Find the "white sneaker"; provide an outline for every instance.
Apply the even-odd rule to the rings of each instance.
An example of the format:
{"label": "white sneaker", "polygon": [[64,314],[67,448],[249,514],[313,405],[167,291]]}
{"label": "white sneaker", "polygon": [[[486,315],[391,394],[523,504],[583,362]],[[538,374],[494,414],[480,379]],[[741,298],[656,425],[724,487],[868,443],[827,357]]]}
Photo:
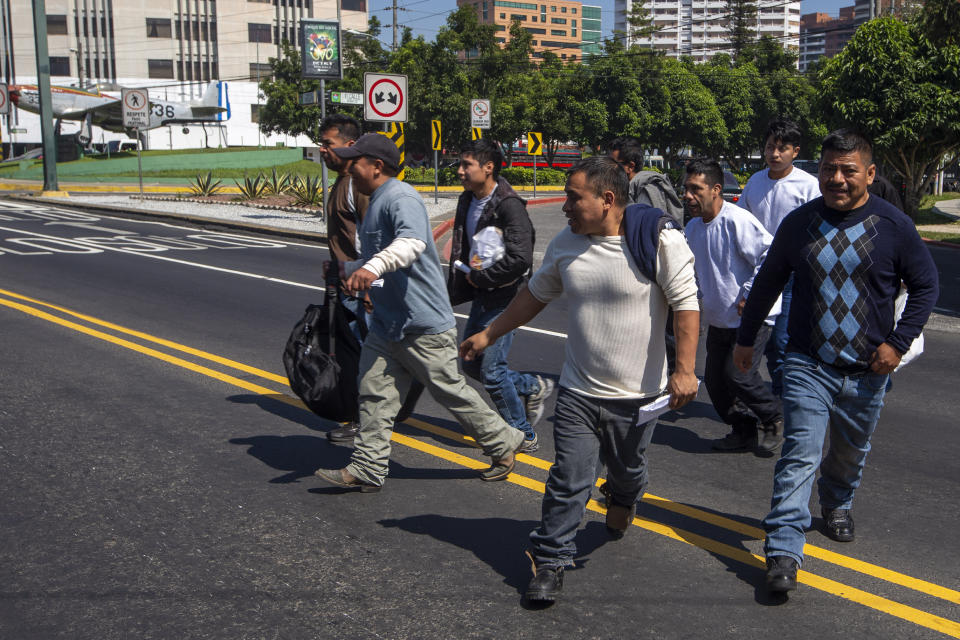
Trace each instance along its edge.
{"label": "white sneaker", "polygon": [[542,377],[538,375],[536,377],[540,387],[538,391],[530,395],[525,397],[525,409],[526,417],[531,427],[535,426],[542,418],[545,410],[545,402],[553,392],[555,385],[552,379]]}

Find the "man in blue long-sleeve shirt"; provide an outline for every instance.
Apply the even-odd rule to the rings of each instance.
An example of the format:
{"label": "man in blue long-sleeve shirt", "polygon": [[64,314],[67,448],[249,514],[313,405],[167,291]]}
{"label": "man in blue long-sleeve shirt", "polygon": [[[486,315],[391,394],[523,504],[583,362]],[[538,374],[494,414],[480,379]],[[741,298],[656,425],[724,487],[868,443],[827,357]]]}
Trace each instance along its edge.
{"label": "man in blue long-sleeve shirt", "polygon": [[[817,466],[821,469],[818,491],[826,536],[841,542],[854,540],[854,526],[850,511],[882,404],[888,378],[926,322],[938,295],[938,278],[933,260],[910,219],[896,208],[866,191],[876,173],[870,141],[850,129],[830,133],[823,143],[819,177],[822,196],[803,205],[783,219],[745,305],[733,359],[742,371],[751,364],[754,338],[789,277],[794,274],[794,291],[788,326],[789,340],[785,359],[783,403],[785,441],[776,467],[771,510],[762,523],[766,531],[767,589],[778,593],[794,589],[811,516],[808,503]],[[903,280],[909,292],[905,309],[899,321],[894,316],[894,301]],[[820,464],[823,443],[830,429],[830,448]]]}

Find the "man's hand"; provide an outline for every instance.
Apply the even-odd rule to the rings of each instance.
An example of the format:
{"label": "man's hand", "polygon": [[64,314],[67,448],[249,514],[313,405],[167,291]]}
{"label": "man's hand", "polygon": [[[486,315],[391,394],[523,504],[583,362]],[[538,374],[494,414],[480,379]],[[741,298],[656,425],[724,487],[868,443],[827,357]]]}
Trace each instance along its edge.
{"label": "man's hand", "polygon": [[881,343],[871,357],[870,363],[870,367],[873,372],[879,374],[888,374],[893,372],[896,367],[900,364],[901,356],[898,351],[886,343]]}
{"label": "man's hand", "polygon": [[344,290],[349,294],[356,296],[359,293],[369,290],[372,282],[377,280],[377,276],[372,272],[362,267],[354,272],[346,281],[343,286]]}
{"label": "man's hand", "polygon": [[749,372],[753,362],[754,352],[754,348],[740,345],[735,345],[733,353],[733,363],[741,372],[745,373]]}
{"label": "man's hand", "polygon": [[475,288],[478,288],[476,284],[472,281],[471,275],[472,274],[469,273],[465,274],[465,278],[468,284],[469,284]]}
{"label": "man's hand", "polygon": [[746,297],[742,297],[737,304],[737,310],[738,316],[742,316],[743,311],[746,303]]}
{"label": "man's hand", "polygon": [[697,393],[698,387],[698,381],[695,374],[676,371],[669,377],[667,388],[670,394],[669,408],[673,409],[677,409],[685,405],[694,399]]}
{"label": "man's hand", "polygon": [[490,343],[488,331],[485,329],[469,337],[462,342],[459,349],[459,354],[462,359],[466,361],[471,361],[480,356]]}

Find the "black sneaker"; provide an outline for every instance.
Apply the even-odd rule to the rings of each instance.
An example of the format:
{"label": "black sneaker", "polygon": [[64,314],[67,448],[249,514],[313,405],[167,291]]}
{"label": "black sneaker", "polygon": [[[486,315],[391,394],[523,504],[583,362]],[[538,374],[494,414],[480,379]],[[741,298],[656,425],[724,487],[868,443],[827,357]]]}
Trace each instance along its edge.
{"label": "black sneaker", "polygon": [[758,456],[765,457],[773,456],[783,441],[783,421],[782,418],[761,426],[758,440],[755,451]]}
{"label": "black sneaker", "polygon": [[327,438],[330,442],[339,443],[352,442],[358,434],[360,427],[359,423],[355,422],[350,422],[332,430],[327,433]]}
{"label": "black sneaker", "polygon": [[766,586],[768,590],[772,592],[783,593],[797,589],[797,576],[798,564],[794,559],[788,556],[771,556],[766,559],[767,570],[766,577]]}
{"label": "black sneaker", "polygon": [[757,438],[755,433],[748,435],[743,432],[734,430],[727,434],[724,438],[718,439],[713,441],[712,446],[713,450],[728,452],[735,452],[748,451],[754,449],[757,445]]}
{"label": "black sneaker", "polygon": [[828,509],[821,506],[821,512],[824,522],[824,533],[833,540],[840,542],[849,542],[854,540],[854,522],[849,509]]}

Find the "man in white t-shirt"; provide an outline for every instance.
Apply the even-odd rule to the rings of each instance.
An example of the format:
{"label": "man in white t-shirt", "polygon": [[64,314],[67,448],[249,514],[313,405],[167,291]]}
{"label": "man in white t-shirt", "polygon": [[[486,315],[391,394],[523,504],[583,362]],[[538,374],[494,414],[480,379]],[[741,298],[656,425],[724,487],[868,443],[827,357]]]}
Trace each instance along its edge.
{"label": "man in white t-shirt", "polygon": [[[801,131],[795,122],[785,119],[776,119],[769,124],[764,140],[764,159],[769,167],[752,175],[744,188],[739,204],[755,216],[771,235],[775,235],[780,223],[790,212],[809,201],[820,197],[819,182],[817,178],[792,165],[800,151]],[[782,311],[776,320],[766,348],[767,366],[771,377],[773,390],[778,396],[782,394],[782,376],[783,356],[787,342],[787,321],[792,293],[792,280],[787,283],[782,295]]]}
{"label": "man in white t-shirt", "polygon": [[692,218],[686,228],[687,242],[695,257],[695,269],[702,297],[701,309],[708,326],[706,346],[705,383],[713,405],[722,420],[732,427],[731,433],[713,443],[713,448],[722,451],[741,451],[754,450],[757,455],[772,456],[782,442],[783,418],[781,402],[758,373],[761,356],[779,310],[779,302],[771,311],[754,344],[754,360],[748,372],[741,372],[733,363],[733,352],[740,323],[740,311],[750,291],[754,277],[766,255],[773,238],[750,212],[723,200],[723,172],[719,163],[710,159],[694,159],[686,165],[684,202]]}
{"label": "man in white t-shirt", "polygon": [[[679,229],[653,226],[649,244],[657,247],[655,259],[655,279],[645,276],[627,245],[625,214],[629,187],[627,176],[612,158],[592,157],[577,162],[568,172],[564,210],[569,225],[550,242],[541,267],[494,323],[461,343],[461,357],[474,359],[501,336],[532,320],[548,303],[566,293],[569,312],[565,359],[560,378],[554,425],[555,460],[546,483],[540,526],[530,535],[534,575],[525,593],[530,601],[554,601],[561,592],[564,568],[573,565],[576,552],[574,540],[597,478],[599,460],[606,464],[608,506],[605,524],[616,538],[630,527],[647,482],[645,453],[657,421],[644,415],[643,407],[668,391],[672,408],[683,406],[695,397],[698,383],[694,371],[699,325],[699,310],[692,256]],[[674,309],[677,344],[676,371],[667,377],[663,329],[669,305]],[[644,208],[659,217],[659,210]]]}

